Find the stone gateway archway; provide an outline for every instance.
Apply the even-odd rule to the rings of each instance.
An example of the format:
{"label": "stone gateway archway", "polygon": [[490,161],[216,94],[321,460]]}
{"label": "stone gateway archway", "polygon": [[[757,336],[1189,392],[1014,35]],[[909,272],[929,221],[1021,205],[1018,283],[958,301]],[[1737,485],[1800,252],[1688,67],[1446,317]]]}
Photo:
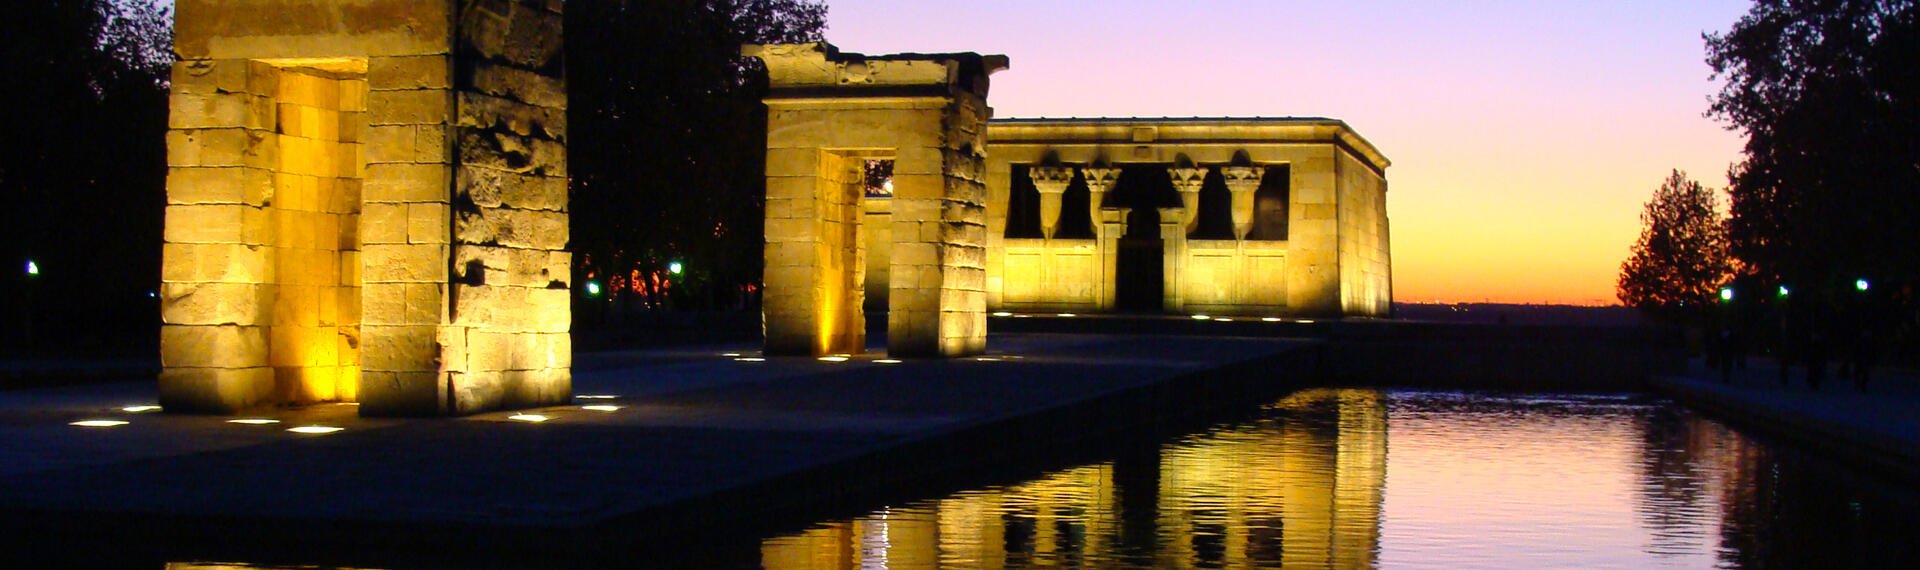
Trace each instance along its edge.
{"label": "stone gateway archway", "polygon": [[560,0],[178,0],[168,151],[170,167],[163,266],[160,400],[168,411],[229,413],[255,406],[359,401],[362,415],[442,415],[563,403],[570,398],[571,361],[565,105]]}
{"label": "stone gateway archway", "polygon": [[887,283],[887,353],[896,356],[960,356],[984,352],[986,339],[986,209],[982,177],[986,127],[988,75],[1007,66],[1006,57],[966,53],[869,56],[840,52],[827,43],[746,46],[743,53],[764,60],[770,77],[768,138],[765,268],[763,306],[766,353],[818,355],[861,352],[865,342],[863,305],[867,259],[861,236],[864,166],[869,159],[893,160]]}

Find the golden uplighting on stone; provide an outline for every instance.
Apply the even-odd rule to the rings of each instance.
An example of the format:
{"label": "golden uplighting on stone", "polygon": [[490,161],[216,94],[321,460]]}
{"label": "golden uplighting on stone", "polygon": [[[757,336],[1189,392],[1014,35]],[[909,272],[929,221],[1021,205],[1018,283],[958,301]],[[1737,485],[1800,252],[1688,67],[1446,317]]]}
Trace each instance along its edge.
{"label": "golden uplighting on stone", "polygon": [[[769,111],[766,170],[767,187],[764,315],[766,353],[819,356],[863,349],[865,291],[885,289],[888,351],[899,355],[962,356],[984,352],[986,340],[985,209],[981,173],[985,150],[987,75],[1006,67],[1006,57],[971,54],[909,54],[873,57],[842,53],[825,43],[744,46],[743,54],[764,61],[772,89],[765,98]],[[891,163],[890,196],[885,207],[867,208],[867,168],[881,162]],[[867,247],[866,242],[885,239],[886,247]],[[886,263],[887,271],[867,270],[874,263]]]}
{"label": "golden uplighting on stone", "polygon": [[330,426],[313,425],[289,428],[285,431],[296,433],[318,435],[335,433],[343,430],[343,428]]}
{"label": "golden uplighting on stone", "polygon": [[535,423],[548,421],[553,418],[548,416],[539,414],[517,414],[508,416],[506,419],[516,421]]}
{"label": "golden uplighting on stone", "polygon": [[361,0],[336,18],[289,18],[307,0],[178,0],[167,148],[169,168],[160,296],[162,312],[160,402],[171,411],[230,413],[261,405],[303,405],[322,402],[364,403],[362,415],[452,415],[565,403],[571,388],[571,299],[565,132],[566,90],[560,63],[562,3],[552,2],[479,18],[461,12],[488,6],[452,0]]}

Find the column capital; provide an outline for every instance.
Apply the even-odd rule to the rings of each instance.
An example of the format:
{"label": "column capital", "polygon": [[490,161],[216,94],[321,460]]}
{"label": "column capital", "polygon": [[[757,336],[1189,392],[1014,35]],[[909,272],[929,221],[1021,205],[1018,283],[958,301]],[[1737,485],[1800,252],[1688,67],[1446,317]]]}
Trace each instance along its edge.
{"label": "column capital", "polygon": [[1081,169],[1090,190],[1096,192],[1105,192],[1111,190],[1116,183],[1121,170],[1115,167],[1086,167]]}
{"label": "column capital", "polygon": [[1207,167],[1169,167],[1168,172],[1171,180],[1176,189],[1183,193],[1196,193],[1200,191],[1208,171]]}
{"label": "column capital", "polygon": [[1265,168],[1254,166],[1224,166],[1220,169],[1226,184],[1230,191],[1237,192],[1250,192],[1258,189],[1265,172]]}
{"label": "column capital", "polygon": [[1168,172],[1173,185],[1179,193],[1183,203],[1181,223],[1187,232],[1193,231],[1197,225],[1198,220],[1199,194],[1202,189],[1208,171],[1207,167],[1169,167]]}
{"label": "column capital", "polygon": [[1073,168],[1068,166],[1036,166],[1029,167],[1028,171],[1029,177],[1038,191],[1042,193],[1057,194],[1063,193],[1072,181],[1074,172]]}
{"label": "column capital", "polygon": [[1230,210],[1236,239],[1245,239],[1253,226],[1254,195],[1261,183],[1265,169],[1257,166],[1222,166],[1221,171],[1226,185],[1230,192]]}

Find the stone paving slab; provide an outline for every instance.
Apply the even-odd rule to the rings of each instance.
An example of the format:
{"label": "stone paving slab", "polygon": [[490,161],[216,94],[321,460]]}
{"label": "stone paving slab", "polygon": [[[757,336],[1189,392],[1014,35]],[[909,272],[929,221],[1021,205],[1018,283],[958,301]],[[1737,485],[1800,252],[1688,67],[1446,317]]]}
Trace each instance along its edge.
{"label": "stone paving slab", "polygon": [[[560,527],[587,525],[778,476],[826,466],[972,425],[991,424],[1110,392],[1179,380],[1189,375],[1266,357],[1306,344],[1282,339],[1036,335],[996,335],[992,353],[979,358],[878,363],[873,355],[833,363],[804,358],[759,358],[750,345],[653,350],[646,354],[583,355],[576,377],[576,395],[612,397],[576,399],[575,404],[528,411],[552,418],[539,424],[512,420],[503,412],[452,419],[360,419],[350,405],[327,405],[265,413],[282,424],[234,425],[227,418],[126,412],[119,407],[151,401],[152,384],[144,382],[0,393],[0,511],[47,513],[324,521],[377,521],[403,524]],[[344,431],[323,435],[289,434],[284,428],[307,423],[341,427]],[[88,429],[67,424],[79,419],[121,419],[129,425]],[[581,405],[620,405],[613,411],[584,410]]]}
{"label": "stone paving slab", "polygon": [[1752,358],[1747,368],[1725,377],[1696,359],[1690,362],[1685,374],[1655,376],[1650,386],[1692,406],[1704,408],[1750,427],[1801,441],[1813,448],[1844,455],[1898,476],[1920,480],[1920,379],[1905,371],[1876,370],[1864,391],[1851,382],[1829,379],[1814,387],[1807,384],[1805,368],[1790,368],[1787,381],[1781,382],[1779,370],[1772,362]]}

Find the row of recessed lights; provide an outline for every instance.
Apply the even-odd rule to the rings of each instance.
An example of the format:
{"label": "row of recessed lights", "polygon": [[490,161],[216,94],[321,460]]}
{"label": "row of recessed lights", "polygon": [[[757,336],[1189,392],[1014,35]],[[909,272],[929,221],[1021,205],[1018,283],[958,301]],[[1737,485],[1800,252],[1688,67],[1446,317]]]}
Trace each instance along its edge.
{"label": "row of recessed lights", "polygon": [[[1237,319],[1230,317],[1219,317],[1202,314],[1194,314],[1189,317],[1195,320],[1211,320],[1221,322],[1231,322]],[[1261,317],[1260,320],[1264,322],[1281,322],[1287,320],[1279,317]],[[1316,321],[1309,319],[1293,319],[1292,322],[1303,324],[1311,324]]]}
{"label": "row of recessed lights", "polygon": [[[71,426],[95,428],[106,428],[128,425],[132,422],[124,420],[110,419],[91,419],[68,422]],[[340,431],[345,428],[317,425],[290,427],[286,431],[298,433],[313,434],[322,434]],[[280,420],[268,418],[237,418],[226,420],[226,423],[253,425],[281,424]]]}
{"label": "row of recessed lights", "polygon": [[[763,362],[767,360],[765,357],[755,356],[743,356],[741,353],[731,352],[720,354],[724,357],[729,357],[738,362]],[[848,355],[830,355],[817,357],[818,361],[838,363],[849,361],[853,359]],[[899,364],[904,361],[898,359],[884,358],[871,361],[878,364]]]}
{"label": "row of recessed lights", "polygon": [[[110,419],[90,419],[69,422],[69,425],[79,427],[102,428],[123,426],[132,423],[126,420]],[[325,434],[345,430],[335,426],[309,425],[289,428],[285,431],[307,434]],[[226,420],[226,423],[253,425],[266,425],[282,423],[279,419],[265,418],[237,418]],[[553,418],[538,414],[514,414],[507,419],[528,422],[542,422]],[[619,410],[622,406],[606,404],[581,405],[580,409],[603,412],[611,412]],[[124,406],[121,410],[132,413],[141,413],[159,411],[162,407],[155,405]],[[612,395],[582,395],[575,398],[595,400],[617,398]]]}

